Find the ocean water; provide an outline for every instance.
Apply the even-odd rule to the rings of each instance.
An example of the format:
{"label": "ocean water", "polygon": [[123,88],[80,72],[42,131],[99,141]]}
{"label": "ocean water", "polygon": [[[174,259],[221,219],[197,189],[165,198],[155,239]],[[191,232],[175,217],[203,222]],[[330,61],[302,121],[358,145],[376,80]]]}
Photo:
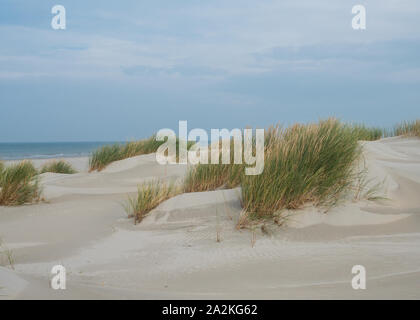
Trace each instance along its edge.
{"label": "ocean water", "polygon": [[0,143],[0,160],[7,160],[30,159],[38,159],[57,158],[89,156],[91,152],[101,146],[115,143],[117,142],[53,142],[49,143]]}

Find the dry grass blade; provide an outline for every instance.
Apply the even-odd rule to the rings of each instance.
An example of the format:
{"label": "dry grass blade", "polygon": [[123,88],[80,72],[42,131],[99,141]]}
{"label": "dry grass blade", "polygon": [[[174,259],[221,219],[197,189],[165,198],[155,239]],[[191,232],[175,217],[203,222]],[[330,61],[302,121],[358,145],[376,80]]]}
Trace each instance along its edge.
{"label": "dry grass blade", "polygon": [[[2,259],[0,259],[0,265],[7,266],[5,265],[9,265],[12,270],[14,270],[14,265],[15,261],[14,259],[12,250],[9,249],[3,245],[3,242],[1,238],[0,239],[0,256]],[[5,257],[6,262],[3,261],[3,257],[4,259]]]}

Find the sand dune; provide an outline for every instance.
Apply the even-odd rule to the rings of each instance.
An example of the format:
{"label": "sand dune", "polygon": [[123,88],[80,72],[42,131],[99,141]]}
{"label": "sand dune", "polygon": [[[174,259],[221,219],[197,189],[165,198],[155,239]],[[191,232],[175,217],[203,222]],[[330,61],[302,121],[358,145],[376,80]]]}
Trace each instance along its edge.
{"label": "sand dune", "polygon": [[[254,299],[303,298],[315,299],[322,298],[420,298],[420,139],[396,137],[364,143],[364,155],[370,185],[380,183],[379,193],[387,197],[386,201],[353,200],[348,199],[328,212],[309,206],[301,210],[284,212],[285,221],[284,225],[267,224],[264,229],[236,230],[236,224],[241,213],[239,189],[183,194],[164,202],[137,226],[127,217],[121,204],[129,193],[135,192],[139,182],[157,178],[179,182],[187,170],[186,166],[170,165],[166,166],[157,165],[152,154],[115,162],[101,172],[87,173],[87,159],[69,159],[82,172],[72,175],[46,173],[42,175],[42,182],[47,203],[17,207],[0,207],[0,234],[6,246],[14,252],[15,270],[0,268],[0,299],[18,298],[73,299],[77,298],[122,299],[180,298],[250,298]],[[57,264],[63,264],[67,270],[67,290],[53,291],[49,286],[50,269]],[[351,268],[357,264],[365,265],[367,272],[367,290],[353,290],[351,286]]]}

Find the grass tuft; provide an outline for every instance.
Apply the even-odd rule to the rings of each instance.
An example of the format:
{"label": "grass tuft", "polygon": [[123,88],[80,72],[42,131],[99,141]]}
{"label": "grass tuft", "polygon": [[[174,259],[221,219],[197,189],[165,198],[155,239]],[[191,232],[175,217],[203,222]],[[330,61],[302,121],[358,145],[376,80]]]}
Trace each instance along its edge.
{"label": "grass tuft", "polygon": [[122,146],[118,144],[113,145],[109,145],[101,147],[93,152],[89,160],[89,165],[90,171],[98,170],[99,171],[103,170],[107,165],[115,161],[123,159],[121,153]]}
{"label": "grass tuft", "polygon": [[406,121],[396,126],[394,134],[398,136],[400,135],[409,136],[415,136],[420,137],[420,119],[418,119],[414,121]]}
{"label": "grass tuft", "polygon": [[128,142],[124,144],[119,144],[109,145],[101,147],[92,153],[89,162],[90,171],[98,170],[99,171],[103,170],[106,166],[113,162],[140,155],[145,154],[156,152],[158,148],[163,142],[161,141],[156,141],[154,134],[153,136],[147,139],[136,141]]}
{"label": "grass tuft", "polygon": [[[0,266],[5,266],[9,265],[12,270],[14,270],[14,263],[15,261],[12,250],[9,249],[3,245],[3,242],[1,238],[0,239]],[[2,261],[5,260],[7,261]],[[1,285],[0,288],[1,290]]]}
{"label": "grass tuft", "polygon": [[354,130],[357,135],[358,140],[369,141],[373,141],[381,139],[384,135],[384,130],[380,128],[374,127],[368,127],[362,124],[355,124],[349,126]]}
{"label": "grass tuft", "polygon": [[[106,166],[113,162],[140,155],[153,153],[157,151],[158,149],[165,141],[156,141],[156,135],[154,135],[149,138],[143,140],[137,141],[128,142],[124,144],[117,144],[105,146],[102,147],[93,152],[89,160],[90,171],[98,170],[99,171],[103,170]],[[187,148],[189,148],[194,144],[191,142],[187,142]],[[177,146],[177,150],[179,150],[179,138],[176,141]]]}
{"label": "grass tuft", "polygon": [[[234,141],[231,137],[230,144],[230,164],[222,164],[222,152],[223,146],[222,141],[219,141],[219,164],[198,164],[190,168],[184,181],[184,192],[195,192],[210,191],[223,188],[229,189],[234,188],[240,185],[244,175],[245,164],[234,164]],[[265,144],[266,148],[274,143],[275,139],[274,137],[279,127],[270,127],[265,134]],[[211,154],[210,150],[211,146],[209,146],[209,154]]]}
{"label": "grass tuft", "polygon": [[40,189],[37,176],[37,172],[32,163],[27,161],[23,161],[8,167],[3,167],[0,172],[0,205],[12,206],[19,205],[36,201],[39,201],[40,195]]}
{"label": "grass tuft", "polygon": [[284,130],[277,130],[277,136],[273,138],[273,142],[266,151],[264,172],[257,176],[244,176],[242,183],[242,196],[243,206],[250,215],[256,217],[270,216],[283,209],[298,209],[308,202],[312,202],[316,205],[332,205],[336,203],[344,191],[349,188],[354,178],[353,171],[354,164],[360,154],[357,131],[346,125],[341,124],[338,120],[329,119],[315,124],[303,125],[297,124]]}
{"label": "grass tuft", "polygon": [[158,180],[153,181],[144,183],[139,185],[137,195],[133,197],[129,197],[127,201],[124,206],[127,213],[129,217],[134,217],[135,223],[141,222],[146,215],[153,209],[157,207],[160,203],[180,193],[180,188],[178,188],[172,183],[167,184],[162,182]]}
{"label": "grass tuft", "polygon": [[77,172],[71,165],[71,164],[63,160],[56,160],[45,164],[42,168],[41,167],[40,173],[52,172],[52,173],[73,174]]}
{"label": "grass tuft", "polygon": [[198,164],[189,170],[184,181],[184,192],[198,192],[215,190],[221,188],[234,188],[240,185],[244,171],[244,166],[232,164]]}

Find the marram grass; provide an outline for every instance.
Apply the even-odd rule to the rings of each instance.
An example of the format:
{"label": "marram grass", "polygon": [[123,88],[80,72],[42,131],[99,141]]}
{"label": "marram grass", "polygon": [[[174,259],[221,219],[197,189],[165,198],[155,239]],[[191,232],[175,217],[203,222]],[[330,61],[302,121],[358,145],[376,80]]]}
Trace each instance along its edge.
{"label": "marram grass", "polygon": [[104,146],[100,148],[93,152],[89,160],[90,171],[98,170],[99,171],[103,170],[106,166],[115,161],[121,160],[139,155],[151,153],[156,152],[158,148],[163,142],[159,141],[156,141],[155,136],[143,140],[128,142],[124,144],[117,144]]}
{"label": "marram grass", "polygon": [[41,192],[40,189],[37,176],[37,172],[32,163],[27,161],[22,161],[22,162],[6,167],[0,164],[0,205],[8,206],[12,206],[39,201]]}
{"label": "marram grass", "polygon": [[[230,140],[230,164],[222,164],[222,152],[223,146],[221,140],[219,143],[219,149],[218,164],[198,164],[191,167],[188,171],[185,179],[184,180],[184,192],[198,192],[215,190],[221,188],[236,188],[241,182],[245,166],[240,164],[234,164],[234,147],[233,139]],[[211,160],[211,147],[210,145],[208,150],[209,154],[209,163]]]}
{"label": "marram grass", "polygon": [[310,202],[316,205],[331,205],[337,202],[344,192],[349,189],[354,179],[354,167],[361,152],[358,140],[376,140],[381,138],[383,134],[382,128],[370,128],[360,125],[346,125],[335,119],[329,119],[318,123],[303,125],[297,124],[285,129],[278,126],[270,127],[265,133],[265,159],[264,170],[261,175],[251,176],[244,175],[244,165],[226,164],[198,164],[190,169],[184,181],[184,192],[193,192],[213,190],[220,188],[232,188],[242,186],[242,203],[244,208],[251,216],[258,217],[270,216],[283,209],[297,209]]}
{"label": "marram grass", "polygon": [[141,222],[146,215],[153,209],[157,207],[160,203],[182,192],[174,183],[165,183],[158,180],[154,180],[152,181],[143,183],[138,186],[138,190],[137,195],[133,197],[129,197],[127,201],[124,206],[128,216],[134,218],[135,223]]}
{"label": "marram grass", "polygon": [[357,135],[358,140],[365,141],[373,141],[381,139],[385,134],[384,130],[380,128],[376,127],[368,127],[362,124],[354,124],[349,126],[354,130]]}
{"label": "marram grass", "polygon": [[[249,176],[244,175],[245,165],[232,164],[199,164],[191,167],[186,176],[182,188],[156,181],[139,185],[137,196],[129,200],[126,209],[130,216],[134,216],[136,222],[141,221],[145,215],[162,202],[182,192],[199,192],[241,186],[242,194],[242,205],[247,216],[252,218],[275,217],[284,209],[298,209],[309,203],[316,206],[332,206],[351,191],[357,178],[357,164],[363,148],[357,141],[374,141],[386,136],[401,135],[420,136],[420,120],[400,124],[392,132],[379,128],[355,124],[346,124],[332,118],[309,124],[297,124],[285,129],[279,126],[271,127],[265,132],[265,153],[264,170],[261,175]],[[119,152],[123,151],[124,157],[128,155],[132,156],[144,151],[135,144],[109,148],[109,159],[120,158]],[[150,152],[155,152],[159,145],[149,148]],[[231,158],[233,154],[233,148],[231,148]]]}
{"label": "marram grass", "polygon": [[[100,148],[93,152],[89,160],[90,171],[96,170],[100,171],[113,162],[140,155],[153,153],[157,151],[158,149],[165,141],[156,141],[156,135],[154,135],[144,140],[128,142],[124,144],[117,144],[104,146]],[[179,139],[176,140],[177,150],[179,149]],[[189,148],[193,143],[189,142],[186,147]]]}
{"label": "marram grass", "polygon": [[54,160],[42,166],[41,170],[40,168],[40,173],[52,172],[52,173],[73,174],[77,172],[71,165],[71,164],[63,160]]}
{"label": "marram grass", "polygon": [[198,164],[190,169],[188,172],[184,182],[184,192],[198,192],[215,190],[221,188],[235,188],[240,184],[244,170],[244,166],[232,164]]}
{"label": "marram grass", "polygon": [[316,205],[331,205],[337,202],[343,192],[349,188],[354,178],[353,171],[355,163],[361,152],[358,142],[358,135],[356,131],[334,119],[329,119],[315,124],[303,125],[297,124],[284,130],[279,130],[274,143],[266,150],[264,172],[259,176],[244,176],[242,183],[242,200],[244,209],[252,216],[259,217],[270,216],[283,209],[296,209],[301,207],[306,203],[310,202]]}
{"label": "marram grass", "polygon": [[98,170],[98,171],[102,170],[109,164],[116,161],[123,159],[122,151],[122,146],[118,144],[110,145],[104,146],[94,151],[91,156],[89,160],[89,165],[90,171]]}
{"label": "marram grass", "polygon": [[[184,192],[193,192],[210,191],[223,188],[228,189],[237,187],[241,184],[246,166],[245,164],[234,164],[234,141],[231,137],[230,144],[230,164],[222,164],[222,141],[219,141],[219,164],[198,164],[190,168],[184,181]],[[275,136],[279,129],[279,126],[273,126],[265,131],[265,141],[264,143],[266,151],[275,141]],[[252,144],[255,145],[255,139]],[[209,148],[209,155],[210,151],[211,145]]]}
{"label": "marram grass", "polygon": [[418,119],[414,121],[406,121],[396,126],[395,130],[394,131],[394,135],[415,136],[420,137],[420,119]]}

